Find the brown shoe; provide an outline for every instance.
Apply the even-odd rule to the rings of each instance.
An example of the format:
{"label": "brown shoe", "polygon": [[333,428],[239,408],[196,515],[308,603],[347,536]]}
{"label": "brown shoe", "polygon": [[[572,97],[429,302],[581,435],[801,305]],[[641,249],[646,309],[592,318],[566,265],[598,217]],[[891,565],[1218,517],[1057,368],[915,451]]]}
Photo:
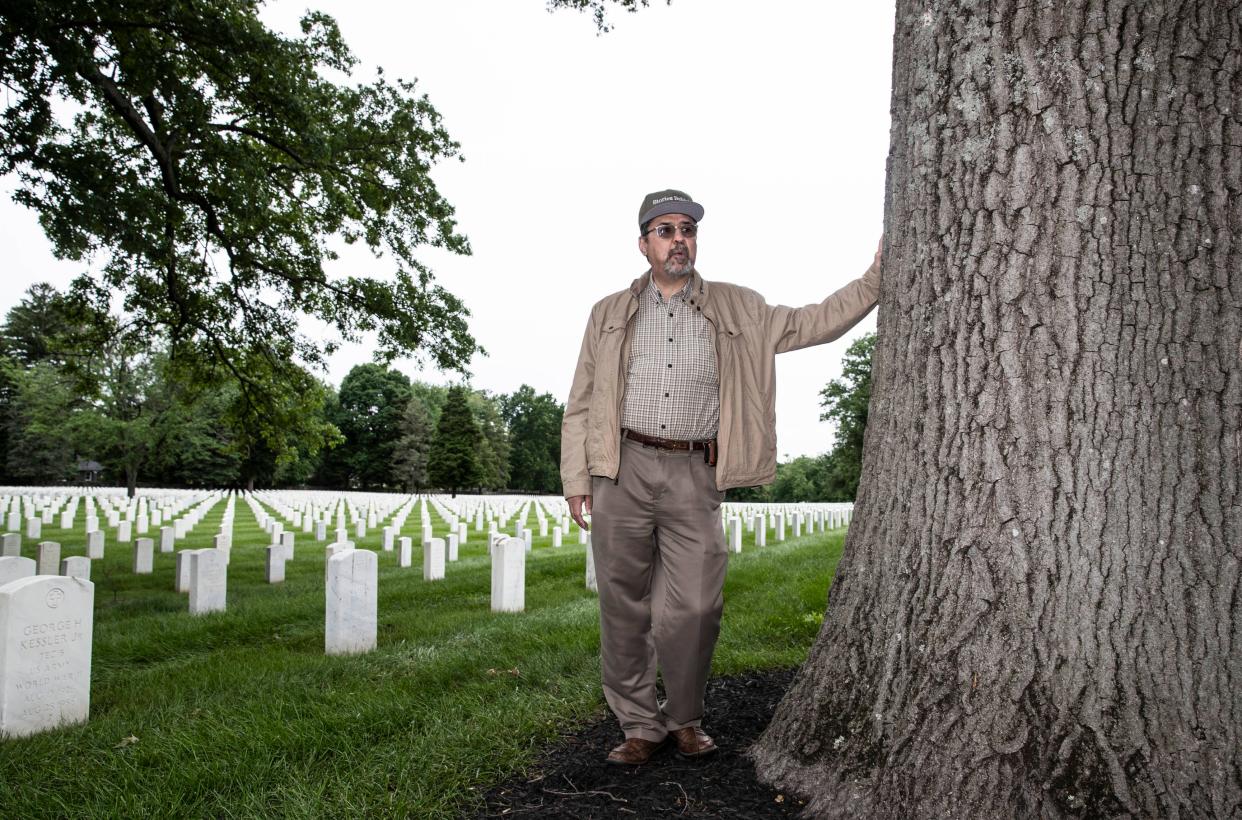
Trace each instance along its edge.
{"label": "brown shoe", "polygon": [[665,745],[667,738],[659,741],[653,741],[635,737],[626,739],[623,743],[611,750],[605,761],[610,764],[635,766],[646,764],[654,754]]}
{"label": "brown shoe", "polygon": [[674,730],[670,732],[676,743],[678,754],[684,758],[694,758],[705,757],[719,751],[713,739],[699,727],[693,726]]}

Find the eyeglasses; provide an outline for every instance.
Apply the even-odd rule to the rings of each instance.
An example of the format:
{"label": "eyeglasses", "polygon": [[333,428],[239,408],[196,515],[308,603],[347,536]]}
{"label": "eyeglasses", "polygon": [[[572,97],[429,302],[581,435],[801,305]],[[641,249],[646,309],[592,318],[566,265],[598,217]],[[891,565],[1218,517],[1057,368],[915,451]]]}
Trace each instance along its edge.
{"label": "eyeglasses", "polygon": [[697,225],[689,224],[674,225],[669,223],[663,223],[644,232],[644,236],[651,233],[655,233],[660,239],[667,239],[673,237],[679,230],[682,237],[687,238],[694,238],[697,234]]}

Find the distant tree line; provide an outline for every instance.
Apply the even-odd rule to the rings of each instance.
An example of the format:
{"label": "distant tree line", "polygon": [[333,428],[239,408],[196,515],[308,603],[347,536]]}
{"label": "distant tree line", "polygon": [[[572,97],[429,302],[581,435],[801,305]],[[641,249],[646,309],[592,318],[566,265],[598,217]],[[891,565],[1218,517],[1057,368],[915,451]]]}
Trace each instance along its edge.
{"label": "distant tree line", "polygon": [[[0,484],[77,483],[88,477],[134,489],[139,484],[163,486],[313,486],[336,489],[560,492],[559,453],[562,404],[526,385],[509,395],[413,382],[402,373],[376,363],[354,367],[337,390],[291,360],[256,351],[234,370],[218,371],[209,379],[192,355],[169,344],[126,334],[121,323],[46,284],[33,286],[0,326]],[[256,406],[250,399],[256,386],[273,399]]]}
{"label": "distant tree line", "polygon": [[829,382],[821,392],[822,419],[832,423],[835,430],[834,444],[828,452],[815,457],[804,456],[778,464],[775,482],[768,486],[730,490],[727,498],[732,501],[748,501],[790,503],[806,501],[854,501],[861,473],[863,441],[871,392],[871,362],[876,340],[875,333],[869,333],[856,340],[848,347],[844,356],[842,377]]}

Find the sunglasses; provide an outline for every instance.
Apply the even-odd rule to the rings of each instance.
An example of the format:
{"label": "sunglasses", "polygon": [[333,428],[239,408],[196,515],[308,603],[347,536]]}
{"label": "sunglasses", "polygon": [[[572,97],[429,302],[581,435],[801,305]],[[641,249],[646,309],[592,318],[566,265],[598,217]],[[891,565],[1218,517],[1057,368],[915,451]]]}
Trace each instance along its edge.
{"label": "sunglasses", "polygon": [[663,223],[646,231],[643,235],[654,233],[661,239],[668,239],[672,237],[679,231],[682,237],[687,238],[694,238],[697,234],[697,225],[691,224],[684,224],[677,226],[667,223]]}

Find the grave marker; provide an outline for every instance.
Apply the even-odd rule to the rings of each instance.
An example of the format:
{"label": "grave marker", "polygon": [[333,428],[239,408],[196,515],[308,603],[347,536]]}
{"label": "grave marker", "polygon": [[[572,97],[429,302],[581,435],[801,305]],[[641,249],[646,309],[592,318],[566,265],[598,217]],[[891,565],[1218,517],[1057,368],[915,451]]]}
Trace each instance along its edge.
{"label": "grave marker", "polygon": [[283,583],[285,579],[285,568],[286,550],[284,546],[273,544],[266,548],[265,580],[268,584]]}
{"label": "grave marker", "polygon": [[440,538],[432,538],[423,551],[423,575],[425,581],[440,580],[445,577],[445,540]]}
{"label": "grave marker", "polygon": [[56,542],[45,541],[37,544],[37,575],[58,575],[59,568],[61,545]]}
{"label": "grave marker", "polygon": [[598,594],[598,587],[592,544],[588,542],[585,549],[586,559],[586,565],[585,582],[586,588]]}
{"label": "grave marker", "polygon": [[325,611],[325,652],[329,655],[348,655],[368,652],[376,648],[378,602],[377,591],[378,559],[376,553],[369,550],[348,549],[331,556],[327,562],[326,604]]}
{"label": "grave marker", "polygon": [[61,560],[60,565],[60,576],[80,578],[86,580],[90,580],[91,561],[88,557],[82,556],[72,556]]}
{"label": "grave marker", "polygon": [[27,577],[34,577],[37,573],[37,566],[34,559],[17,556],[5,556],[0,558],[0,588],[12,581]]}
{"label": "grave marker", "polygon": [[86,721],[89,713],[90,669],[93,628],[93,584],[87,580],[54,576],[36,576],[18,579],[0,587],[0,735],[18,737]]}
{"label": "grave marker", "polygon": [[227,561],[223,551],[214,549],[191,550],[190,561],[189,600],[189,613],[195,615],[218,611],[225,611],[227,595]]}
{"label": "grave marker", "polygon": [[138,574],[151,574],[153,569],[154,540],[149,538],[139,538],[135,540],[133,556],[133,573]]}
{"label": "grave marker", "polygon": [[104,556],[104,532],[98,529],[87,532],[87,557],[94,559],[102,559]]}
{"label": "grave marker", "polygon": [[496,539],[490,547],[491,567],[491,609],[495,612],[522,612],[524,607],[525,543],[523,539],[503,536]]}

